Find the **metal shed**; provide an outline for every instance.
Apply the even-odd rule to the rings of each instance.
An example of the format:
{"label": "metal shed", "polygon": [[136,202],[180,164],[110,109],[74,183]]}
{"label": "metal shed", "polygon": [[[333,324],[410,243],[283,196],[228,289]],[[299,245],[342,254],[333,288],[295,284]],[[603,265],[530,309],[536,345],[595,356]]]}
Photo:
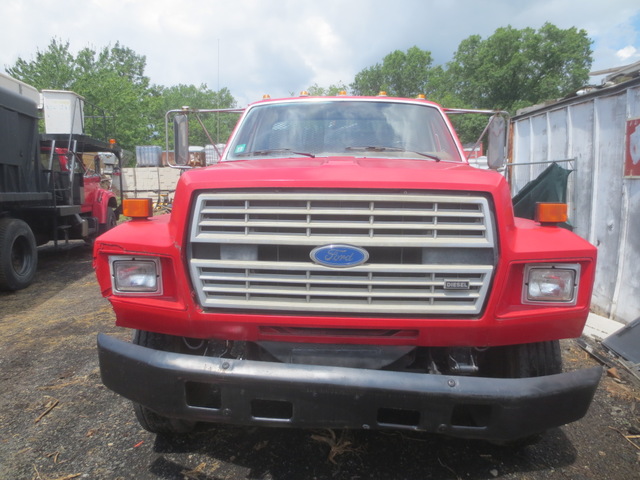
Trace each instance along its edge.
{"label": "metal shed", "polygon": [[568,187],[569,220],[577,234],[588,240],[598,248],[598,260],[592,304],[592,311],[627,324],[640,316],[640,64],[637,70],[627,74],[622,83],[583,90],[580,94],[551,103],[526,109],[512,119],[512,166],[507,167],[513,195],[529,181],[536,178],[553,160],[572,171]]}

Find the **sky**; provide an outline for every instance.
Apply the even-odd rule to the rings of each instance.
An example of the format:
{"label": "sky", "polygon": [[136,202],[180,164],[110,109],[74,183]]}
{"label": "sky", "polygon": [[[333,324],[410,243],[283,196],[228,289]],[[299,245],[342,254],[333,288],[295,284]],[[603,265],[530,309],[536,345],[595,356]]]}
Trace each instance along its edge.
{"label": "sky", "polygon": [[[359,71],[381,62],[388,53],[416,46],[431,52],[435,65],[444,65],[451,60],[461,41],[476,34],[486,39],[502,26],[539,29],[546,21],[564,29],[574,27],[585,30],[593,42],[593,71],[640,62],[640,1],[636,0],[458,0],[69,0],[0,0],[3,18],[0,34],[0,70],[12,67],[18,58],[28,61],[35,59],[36,51],[45,51],[53,38],[69,43],[72,54],[86,47],[100,50],[117,42],[146,58],[146,74],[155,85],[170,86],[181,84],[206,85],[213,90],[227,87],[241,106],[260,99],[264,93],[273,98],[297,94],[315,84],[324,87],[340,83],[348,85]],[[594,77],[592,83],[599,83],[602,77]]]}

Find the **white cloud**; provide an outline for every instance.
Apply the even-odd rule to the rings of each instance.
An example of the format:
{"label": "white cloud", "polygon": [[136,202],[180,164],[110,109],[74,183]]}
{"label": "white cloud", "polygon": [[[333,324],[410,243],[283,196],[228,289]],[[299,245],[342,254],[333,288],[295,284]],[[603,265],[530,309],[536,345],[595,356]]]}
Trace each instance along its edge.
{"label": "white cloud", "polygon": [[620,60],[625,62],[631,59],[635,58],[640,57],[638,50],[633,46],[629,45],[617,51],[616,55]]}

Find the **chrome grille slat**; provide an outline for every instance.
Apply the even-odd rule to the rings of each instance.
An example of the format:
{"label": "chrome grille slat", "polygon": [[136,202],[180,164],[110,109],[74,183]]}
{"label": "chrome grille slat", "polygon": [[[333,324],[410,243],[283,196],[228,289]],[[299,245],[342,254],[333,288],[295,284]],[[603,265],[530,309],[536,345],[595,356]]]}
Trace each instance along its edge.
{"label": "chrome grille slat", "polygon": [[301,288],[297,290],[290,288],[245,287],[238,286],[234,287],[212,286],[203,288],[207,292],[222,296],[226,294],[236,295],[241,294],[278,296],[285,295],[291,297],[303,297],[308,298],[311,293],[315,293],[316,296],[329,297],[333,298],[346,297],[353,299],[364,299],[374,301],[379,298],[382,299],[420,299],[424,300],[433,299],[453,299],[457,298],[474,299],[478,297],[477,293],[468,294],[442,293],[432,293],[426,290],[418,290],[414,291],[404,290],[400,292],[392,291],[365,291],[329,289],[313,292],[307,289]]}
{"label": "chrome grille slat", "polygon": [[[315,215],[335,215],[335,210],[323,209],[318,208],[311,210],[307,209],[283,208],[262,208],[257,212],[263,215],[275,215],[290,214],[305,215],[311,213]],[[255,209],[246,207],[240,208],[219,206],[215,208],[211,207],[204,207],[201,212],[203,215],[217,215],[221,214],[228,215],[243,215],[251,213],[256,213]],[[393,210],[377,209],[358,210],[346,208],[340,212],[344,215],[366,215],[380,216],[393,214]],[[483,218],[482,213],[474,212],[444,211],[440,211],[441,214],[446,212],[452,216],[464,218]],[[418,211],[410,210],[403,210],[402,216],[427,216],[431,210],[422,210]]]}
{"label": "chrome grille slat", "polygon": [[[250,282],[270,283],[277,284],[281,283],[300,284],[323,285],[334,285],[338,284],[347,286],[354,285],[363,285],[363,279],[355,277],[345,278],[346,277],[315,278],[311,279],[303,278],[297,278],[291,275],[278,275],[275,273],[271,275],[259,274],[252,274],[240,271],[236,274],[218,275],[210,275],[206,273],[201,274],[199,278],[205,285],[214,282]],[[423,278],[412,278],[399,280],[383,277],[379,279],[369,279],[366,284],[372,287],[389,285],[392,281],[394,287],[401,286],[442,287],[442,281],[434,281]],[[482,281],[471,281],[470,286],[474,288],[478,288],[482,285]]]}
{"label": "chrome grille slat", "polygon": [[253,245],[303,245],[316,246],[329,243],[353,244],[363,247],[382,246],[405,247],[422,247],[427,246],[438,247],[478,248],[478,241],[474,238],[462,238],[456,237],[450,238],[442,237],[437,238],[402,236],[389,236],[385,238],[365,236],[341,235],[329,234],[309,236],[296,236],[272,234],[258,234],[251,232],[245,236],[221,234],[211,235],[202,235],[199,239],[200,243],[240,244]]}
{"label": "chrome grille slat", "polygon": [[327,194],[320,191],[306,193],[248,193],[227,192],[200,194],[196,207],[197,214],[191,237],[192,242],[233,242],[239,240],[255,244],[270,243],[265,237],[276,235],[283,238],[283,244],[296,244],[300,239],[339,234],[356,243],[365,238],[375,238],[382,242],[404,246],[416,245],[414,236],[424,242],[441,243],[442,237],[455,243],[450,245],[482,248],[494,246],[493,232],[487,228],[488,204],[485,198],[444,195],[396,194],[371,195],[348,193]]}
{"label": "chrome grille slat", "polygon": [[[482,196],[463,196],[434,194],[373,192],[365,193],[314,191],[305,192],[285,192],[226,191],[201,193],[195,203],[194,220],[190,234],[190,273],[201,304],[204,308],[264,311],[297,311],[323,313],[412,315],[479,314],[486,298],[494,267],[487,259],[486,250],[495,250],[495,230],[487,199]],[[341,269],[317,265],[308,256],[300,261],[278,261],[257,252],[264,248],[269,252],[299,249],[298,254],[329,243],[351,244],[368,249],[398,250],[403,248],[424,251],[431,249],[470,249],[472,258],[484,259],[476,263],[465,260],[462,264],[440,261],[436,264],[419,262],[392,264],[381,262],[374,255],[363,265]],[[225,258],[200,258],[192,252],[216,251],[227,244],[233,248],[245,246],[256,258],[248,260]],[[469,283],[469,288],[461,290],[444,289],[445,280],[461,280]]]}
{"label": "chrome grille slat", "polygon": [[199,268],[232,269],[287,271],[301,271],[334,273],[342,277],[343,272],[347,275],[354,273],[396,273],[401,274],[422,273],[453,274],[457,273],[472,274],[485,274],[490,267],[482,265],[477,266],[473,265],[458,266],[454,265],[387,265],[381,264],[363,265],[340,270],[304,262],[286,262],[262,261],[258,262],[237,260],[199,260],[193,259],[191,264],[196,264]]}
{"label": "chrome grille slat", "polygon": [[251,220],[247,221],[235,220],[220,220],[218,221],[204,221],[200,223],[200,227],[222,227],[228,229],[235,227],[240,227],[249,232],[254,228],[263,228],[274,227],[275,223],[280,228],[310,228],[323,229],[334,228],[351,229],[356,230],[371,227],[381,230],[406,230],[425,231],[435,229],[443,231],[449,230],[462,231],[475,231],[480,234],[484,234],[485,226],[450,224],[452,223],[425,223],[418,225],[400,223],[368,222],[353,222],[347,227],[344,223],[313,221],[264,221],[259,221]]}

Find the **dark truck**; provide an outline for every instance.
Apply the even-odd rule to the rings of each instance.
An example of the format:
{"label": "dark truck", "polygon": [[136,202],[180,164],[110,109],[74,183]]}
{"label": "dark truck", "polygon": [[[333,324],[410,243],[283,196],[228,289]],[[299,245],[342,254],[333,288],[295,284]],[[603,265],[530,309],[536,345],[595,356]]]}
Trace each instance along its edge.
{"label": "dark truck", "polygon": [[[470,167],[444,109],[424,99],[337,96],[264,100],[246,108],[217,165],[186,171],[179,180],[171,214],[153,217],[150,199],[125,200],[125,214],[133,219],[102,235],[94,245],[94,265],[103,295],[111,301],[119,326],[135,330],[131,344],[100,333],[97,344],[104,385],[133,401],[135,413],[142,426],[152,432],[188,432],[198,421],[268,426],[417,430],[502,443],[531,440],[541,431],[580,419],[586,413],[601,376],[600,368],[563,373],[559,340],[580,336],[588,314],[596,259],[595,247],[558,225],[565,220],[562,205],[540,204],[538,221],[514,218],[509,188],[502,174]],[[188,122],[177,116],[176,151],[184,150]]]}
{"label": "dark truck", "polygon": [[[39,109],[38,93],[34,88],[5,75],[0,75],[0,290],[17,290],[27,287],[34,279],[37,267],[37,246],[53,241],[57,244],[58,240],[83,239],[90,243],[98,235],[115,226],[119,213],[117,197],[111,189],[111,179],[100,174],[101,156],[110,156],[119,165],[120,151],[108,142],[85,135],[80,124],[61,129],[58,122],[52,133],[40,133],[40,116],[44,111]],[[61,94],[62,98],[55,99],[50,106],[53,112],[75,115],[76,101],[82,100],[71,92],[46,91],[53,96]],[[82,161],[87,156],[91,169]]]}

